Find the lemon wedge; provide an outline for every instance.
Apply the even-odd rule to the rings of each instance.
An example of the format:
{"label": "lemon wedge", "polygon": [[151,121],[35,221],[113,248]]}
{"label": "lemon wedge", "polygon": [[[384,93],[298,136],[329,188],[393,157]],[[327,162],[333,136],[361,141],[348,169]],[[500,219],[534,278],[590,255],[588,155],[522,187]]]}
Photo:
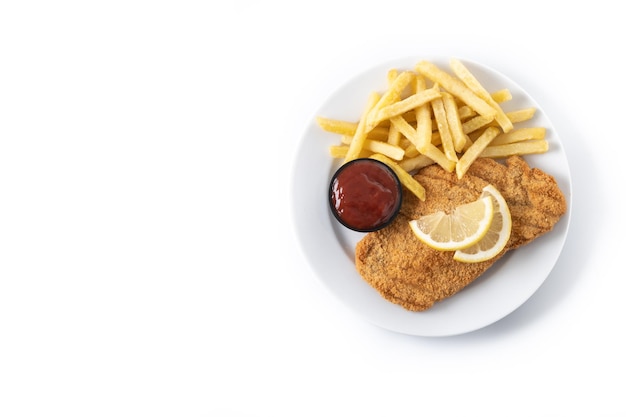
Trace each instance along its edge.
{"label": "lemon wedge", "polygon": [[483,238],[489,229],[494,215],[494,200],[489,196],[484,196],[472,202],[457,206],[450,214],[440,211],[420,217],[409,221],[409,225],[414,233],[422,242],[435,249],[446,251],[454,251],[466,248],[475,244]]}
{"label": "lemon wedge", "polygon": [[505,200],[498,190],[492,185],[488,185],[483,190],[481,197],[489,196],[493,198],[494,206],[494,215],[489,229],[483,238],[473,245],[456,251],[454,255],[454,259],[461,262],[471,263],[484,261],[492,258],[499,254],[505,247],[510,237],[512,225],[511,215],[507,204]]}

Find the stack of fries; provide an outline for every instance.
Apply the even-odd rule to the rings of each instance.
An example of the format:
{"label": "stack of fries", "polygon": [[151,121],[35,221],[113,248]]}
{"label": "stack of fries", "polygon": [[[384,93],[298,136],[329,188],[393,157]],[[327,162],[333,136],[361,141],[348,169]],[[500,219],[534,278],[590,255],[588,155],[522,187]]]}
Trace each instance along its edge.
{"label": "stack of fries", "polygon": [[400,71],[392,68],[388,73],[388,88],[384,93],[371,92],[365,109],[358,122],[345,121],[318,117],[317,122],[324,130],[341,135],[341,145],[330,146],[331,157],[343,158],[345,162],[362,157],[374,158],[386,163],[397,173],[402,183],[421,199],[425,198],[423,187],[410,175],[424,166],[436,163],[449,172],[455,172],[460,179],[478,157],[504,158],[513,155],[544,153],[549,149],[544,127],[518,128],[514,124],[532,119],[537,109],[531,107],[505,113],[499,104],[512,99],[511,93],[506,89],[489,93],[461,61],[453,58],[449,61],[452,75],[428,61],[419,61],[413,70]]}

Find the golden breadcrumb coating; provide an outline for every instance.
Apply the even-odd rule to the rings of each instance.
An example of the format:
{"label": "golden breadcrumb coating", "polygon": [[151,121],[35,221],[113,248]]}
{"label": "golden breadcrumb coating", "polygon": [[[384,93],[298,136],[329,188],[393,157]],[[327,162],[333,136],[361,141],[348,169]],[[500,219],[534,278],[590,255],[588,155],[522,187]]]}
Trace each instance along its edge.
{"label": "golden breadcrumb coating", "polygon": [[[420,170],[414,177],[426,188],[426,201],[420,201],[410,193],[406,192],[400,213],[392,224],[378,231],[367,234],[356,246],[355,264],[359,274],[386,299],[412,311],[423,311],[432,307],[436,302],[451,296],[470,284],[508,251],[526,244],[551,230],[566,211],[566,201],[554,178],[537,168],[530,168],[523,158],[513,155],[502,164],[490,158],[478,158],[462,178],[458,179],[455,173],[448,173],[437,165],[431,165]],[[424,244],[412,233],[408,221],[439,210],[449,212],[456,206],[476,200],[488,184],[495,185],[509,205],[512,219],[511,236],[504,250],[492,259],[477,263],[462,263],[453,259],[454,251],[439,251]]]}

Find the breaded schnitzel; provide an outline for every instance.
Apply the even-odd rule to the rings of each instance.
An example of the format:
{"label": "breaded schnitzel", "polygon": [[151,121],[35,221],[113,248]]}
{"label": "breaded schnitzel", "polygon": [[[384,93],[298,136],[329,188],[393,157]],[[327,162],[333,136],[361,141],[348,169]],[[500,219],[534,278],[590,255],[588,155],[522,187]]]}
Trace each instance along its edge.
{"label": "breaded schnitzel", "polygon": [[[368,234],[357,244],[355,260],[357,272],[386,299],[412,311],[423,311],[432,307],[434,303],[451,296],[471,283],[508,251],[519,247],[550,231],[566,211],[566,201],[554,178],[537,168],[531,169],[522,157],[512,155],[502,164],[490,158],[478,158],[460,180],[454,173],[448,173],[437,165],[431,165],[420,170],[414,177],[426,188],[426,201],[420,201],[410,193],[406,193],[401,211],[394,222],[386,228]],[[492,259],[477,263],[464,263],[453,260],[453,251],[446,252],[433,249],[422,243],[413,233],[408,224],[409,220],[440,210],[448,212],[458,205],[472,201],[479,197],[484,186],[493,184],[506,200],[510,210],[512,219],[511,237],[503,251]]]}

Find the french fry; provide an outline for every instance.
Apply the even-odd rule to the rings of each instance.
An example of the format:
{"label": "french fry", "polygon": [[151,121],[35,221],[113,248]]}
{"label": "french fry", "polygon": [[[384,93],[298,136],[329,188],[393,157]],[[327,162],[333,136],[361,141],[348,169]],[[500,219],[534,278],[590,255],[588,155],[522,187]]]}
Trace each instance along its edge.
{"label": "french fry", "polygon": [[426,155],[421,154],[411,158],[407,158],[399,162],[400,167],[406,171],[410,173],[411,172],[416,171],[424,167],[431,165],[435,163],[432,159],[428,158]]}
{"label": "french fry", "polygon": [[[408,122],[411,124],[415,125],[416,123],[416,116],[415,111],[408,111],[400,115],[401,116]],[[385,121],[382,121],[381,124],[385,123]],[[390,124],[391,123],[390,120],[391,118],[388,120]]]}
{"label": "french fry", "polygon": [[429,102],[436,98],[441,97],[440,92],[433,88],[430,88],[412,95],[400,101],[381,108],[377,112],[373,122],[376,125],[382,121],[401,115],[409,110],[413,110],[419,106]]}
{"label": "french fry", "polygon": [[476,115],[475,111],[468,106],[464,105],[460,107],[458,107],[458,111],[459,117],[461,120],[465,120],[471,117]]}
{"label": "french fry", "polygon": [[388,165],[397,175],[399,180],[404,186],[421,200],[424,201],[426,196],[424,187],[416,180],[406,171],[402,168],[397,163],[383,155],[379,154],[374,154],[369,157],[375,159]]}
{"label": "french fry", "polygon": [[471,133],[481,128],[490,124],[493,119],[479,115],[463,123],[462,128],[463,126],[463,133],[467,134]]}
{"label": "french fry", "polygon": [[466,135],[466,140],[464,148],[462,152],[463,153],[467,151],[473,144],[476,139],[485,131],[483,130],[479,132],[474,132],[474,133],[467,136]]}
{"label": "french fry", "polygon": [[389,136],[389,128],[391,127],[386,127],[378,126],[371,131],[367,133],[367,137],[368,139],[377,140],[387,140]]}
{"label": "french fry", "polygon": [[[362,150],[366,150],[375,153],[380,153],[385,155],[391,158],[396,160],[400,160],[404,157],[406,153],[405,149],[397,145],[392,145],[385,141],[376,140],[368,139],[366,138],[363,143]],[[353,137],[346,135],[342,137],[341,143],[349,147],[353,139]]]}
{"label": "french fry", "polygon": [[489,124],[485,126],[472,132],[467,135],[468,140],[464,149],[464,151],[466,151],[468,147],[482,135],[487,128],[492,127],[498,127],[497,125],[493,124]]}
{"label": "french fry", "polygon": [[533,118],[536,112],[536,108],[527,108],[508,112],[506,113],[507,117],[511,120],[512,123],[518,123],[529,120]]}
{"label": "french fry", "polygon": [[487,157],[496,159],[516,155],[538,154],[547,152],[549,148],[548,141],[544,139],[542,140],[530,140],[526,141],[494,146],[489,146],[483,150],[480,157]]}
{"label": "french fry", "polygon": [[437,98],[432,101],[431,104],[433,112],[440,136],[445,156],[451,161],[458,161],[458,158],[456,154],[453,140],[448,123],[446,112],[444,107],[443,98]]}
{"label": "french fry", "polygon": [[366,132],[365,130],[367,117],[380,98],[380,94],[373,92],[369,95],[367,104],[362,117],[361,117],[345,158],[344,163],[348,162],[359,157],[361,151],[366,138]]}
{"label": "french fry", "polygon": [[420,155],[420,153],[413,144],[409,144],[404,148],[405,152],[404,158],[412,158],[416,157]]}
{"label": "french fry", "polygon": [[345,158],[346,155],[349,147],[345,145],[332,145],[329,147],[329,151],[332,158]]}
{"label": "french fry", "polygon": [[546,129],[543,127],[530,127],[526,128],[520,128],[512,130],[509,132],[501,134],[490,143],[490,146],[501,145],[535,139],[545,139]]}
{"label": "french fry", "polygon": [[424,155],[431,159],[445,170],[448,172],[453,172],[455,168],[456,162],[449,160],[441,150],[432,144],[427,144],[425,148],[420,152]]}
{"label": "french fry", "polygon": [[[374,131],[370,132],[366,135],[366,139],[384,141],[388,139],[389,134],[389,130],[386,128],[376,128]],[[353,135],[342,135],[341,138],[342,143],[349,145],[352,141]]]}
{"label": "french fry", "polygon": [[417,131],[400,116],[398,116],[392,119],[392,122],[405,137],[415,146],[418,151],[433,160],[449,172],[453,171],[455,162],[450,160],[435,146],[428,142],[420,148],[417,148],[417,144],[421,142]]}
{"label": "french fry", "polygon": [[512,94],[511,96],[510,90],[505,88],[506,89],[499,90],[495,92],[491,93],[491,98],[497,103],[502,103],[508,101],[512,99]]}
{"label": "french fry", "polygon": [[460,60],[453,58],[450,61],[450,65],[454,73],[460,78],[463,83],[479,97],[491,106],[495,111],[494,117],[502,129],[505,133],[509,131],[513,128],[512,122],[508,118],[502,109],[489,93],[469,70]]}
{"label": "french fry", "polygon": [[418,150],[420,150],[417,144],[418,139],[417,138],[417,133],[415,129],[401,116],[396,116],[391,119],[392,125],[414,145],[415,145]]}
{"label": "french fry", "polygon": [[[414,112],[416,117],[417,125],[414,144],[418,151],[424,149],[431,143],[432,135],[432,119],[431,106],[428,104],[424,104],[417,107]],[[424,91],[426,88],[426,81],[423,76],[416,76],[416,92]]]}
{"label": "french fry", "polygon": [[456,165],[456,172],[459,179],[466,173],[472,163],[480,156],[483,151],[496,136],[500,133],[500,129],[493,127],[488,127],[485,131],[464,153]]}
{"label": "french fry", "polygon": [[447,119],[450,132],[453,142],[455,151],[460,152],[462,151],[466,141],[466,137],[464,132],[456,103],[453,96],[447,92],[442,94],[442,99]]}
{"label": "french fry", "polygon": [[[318,125],[324,130],[328,132],[351,137],[356,133],[358,123],[351,122],[332,119],[317,116]],[[377,126],[374,129],[367,133],[367,138],[375,140],[381,140],[387,138],[389,134],[389,127]]]}
{"label": "french fry", "polygon": [[402,92],[411,81],[415,75],[412,71],[403,71],[399,73],[395,73],[390,71],[387,76],[387,79],[391,81],[389,87],[380,98],[370,113],[367,118],[367,123],[365,129],[368,132],[381,122],[381,120],[376,120],[376,116],[381,108],[388,106],[399,101],[402,96]]}
{"label": "french fry", "polygon": [[[429,165],[437,164],[450,173],[455,172],[460,179],[478,157],[503,158],[510,156],[543,153],[549,149],[545,127],[517,127],[517,123],[528,121],[534,117],[536,109],[532,107],[503,112],[500,104],[512,99],[511,92],[506,88],[489,93],[459,60],[451,59],[450,64],[453,75],[426,61],[417,62],[413,71],[392,69],[387,72],[387,90],[383,92],[371,92],[358,123],[317,116],[317,123],[325,131],[340,135],[341,145],[330,146],[330,153],[333,158],[343,158],[345,162],[357,158],[367,157],[376,159],[389,165],[397,174],[404,186],[420,198],[425,199],[424,188],[409,174]],[[432,87],[427,87],[430,80]]]}
{"label": "french fry", "polygon": [[399,146],[402,135],[392,123],[389,128],[387,138],[387,142],[392,145]]}
{"label": "french fry", "polygon": [[437,146],[441,146],[442,144],[442,142],[440,132],[433,129],[431,136],[431,141],[429,142],[433,145]]}
{"label": "french fry", "polygon": [[418,73],[422,74],[445,89],[452,94],[456,96],[482,116],[493,119],[496,113],[496,110],[467,87],[463,82],[437,67],[436,65],[428,61],[419,61],[415,68]]}
{"label": "french fry", "polygon": [[402,160],[405,154],[405,150],[398,146],[392,145],[386,142],[377,141],[371,140],[366,139],[364,143],[363,148],[368,150],[374,153],[379,153],[398,161]]}
{"label": "french fry", "polygon": [[[411,81],[414,76],[414,73],[409,71],[402,71],[392,81],[388,89],[381,97],[368,115],[365,128],[366,132],[370,131],[384,119],[377,120],[377,116],[380,109],[388,106],[399,101],[402,92]],[[393,75],[389,75],[389,77],[393,77]]]}
{"label": "french fry", "polygon": [[402,148],[406,149],[411,146],[415,147],[414,146],[405,136],[401,134],[400,145]]}
{"label": "french fry", "polygon": [[344,135],[348,135],[352,136],[355,134],[358,123],[332,119],[319,116],[316,119],[319,126],[324,130],[328,132],[333,133]]}

